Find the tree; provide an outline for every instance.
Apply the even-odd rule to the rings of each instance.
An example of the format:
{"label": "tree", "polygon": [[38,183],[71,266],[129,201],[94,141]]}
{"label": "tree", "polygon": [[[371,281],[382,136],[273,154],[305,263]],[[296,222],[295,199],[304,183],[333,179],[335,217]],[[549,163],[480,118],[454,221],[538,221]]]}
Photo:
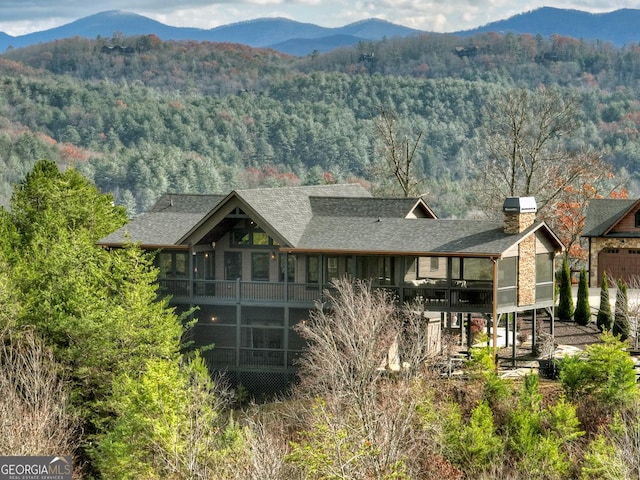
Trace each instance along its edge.
{"label": "tree", "polygon": [[574,319],[577,324],[584,326],[588,325],[591,320],[591,311],[589,301],[588,282],[586,269],[582,269],[580,273],[577,297],[577,302],[574,314]]}
{"label": "tree", "polygon": [[569,266],[566,254],[563,258],[562,268],[560,272],[559,291],[559,301],[557,315],[562,320],[570,320],[574,314],[574,307],[572,295],[571,279]]}
{"label": "tree", "polygon": [[197,355],[193,360],[183,362],[152,359],[146,361],[142,373],[123,373],[113,384],[113,394],[110,401],[117,416],[113,426],[99,441],[95,456],[102,478],[220,478],[231,478],[242,462],[242,430],[233,420],[228,421],[218,413],[222,404],[204,363]]}
{"label": "tree", "polygon": [[612,331],[614,335],[619,336],[622,341],[628,340],[630,333],[630,328],[629,313],[628,300],[627,283],[622,279],[618,279],[617,286],[617,290]]}
{"label": "tree", "polygon": [[600,331],[611,331],[613,324],[613,316],[611,310],[607,275],[604,274],[601,283],[600,304],[597,316],[596,324]]}
{"label": "tree", "polygon": [[[309,344],[299,361],[300,383],[294,395],[306,404],[309,397],[316,397],[320,400],[304,412],[307,419],[304,437],[308,440],[298,443],[296,452],[313,451],[319,462],[311,465],[298,455],[293,460],[305,474],[311,475],[309,468],[321,469],[320,476],[339,471],[344,478],[381,478],[404,469],[410,474],[416,466],[414,461],[421,444],[412,426],[416,420],[417,406],[425,401],[424,382],[416,381],[425,375],[424,365],[431,352],[433,339],[429,339],[424,319],[415,308],[400,309],[387,291],[372,289],[367,282],[339,279],[326,294],[326,303],[312,311],[308,320],[297,325],[296,329]],[[329,463],[319,461],[330,457]]]}
{"label": "tree", "polygon": [[114,382],[125,373],[137,376],[144,370],[146,361],[176,362],[179,358],[184,325],[165,299],[158,300],[157,274],[151,255],[135,247],[109,251],[96,246],[95,241],[126,221],[123,208],[113,206],[110,195],[104,195],[72,168],[61,173],[52,162],[41,161],[17,188],[11,202],[12,212],[3,214],[15,230],[7,249],[8,270],[16,290],[20,306],[16,320],[17,326],[30,326],[51,350],[69,384],[71,405],[79,420],[82,435],[79,453],[84,463],[90,460],[90,445],[111,429],[118,416],[109,400]]}
{"label": "tree", "polygon": [[[570,200],[561,200],[563,195],[572,189],[582,193],[583,178],[591,179],[595,172],[609,172],[600,159],[601,155],[572,147],[566,140],[579,128],[578,117],[580,112],[577,96],[561,94],[560,90],[541,86],[535,90],[515,89],[504,92],[486,105],[480,137],[486,146],[486,155],[478,164],[482,188],[478,193],[477,202],[486,209],[495,210],[509,196],[534,196],[541,216],[550,217],[548,210],[558,203],[555,207],[565,209]],[[572,245],[580,235],[568,229],[566,237]],[[603,175],[596,173],[598,179]]]}
{"label": "tree", "polygon": [[397,113],[379,106],[379,114],[374,123],[374,130],[379,142],[378,151],[383,160],[384,168],[379,168],[376,173],[384,178],[391,172],[401,190],[404,197],[408,197],[417,193],[417,188],[421,182],[416,171],[415,157],[423,132],[418,132],[416,140],[410,140],[407,135],[402,136]]}

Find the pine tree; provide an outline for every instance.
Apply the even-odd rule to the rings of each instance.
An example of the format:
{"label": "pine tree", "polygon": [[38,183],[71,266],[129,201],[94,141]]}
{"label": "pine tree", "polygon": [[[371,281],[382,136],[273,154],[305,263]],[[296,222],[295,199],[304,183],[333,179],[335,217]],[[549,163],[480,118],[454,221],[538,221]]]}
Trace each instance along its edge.
{"label": "pine tree", "polygon": [[628,307],[628,301],[627,286],[625,280],[619,279],[617,283],[618,289],[616,297],[614,321],[613,324],[612,332],[615,336],[619,336],[622,341],[626,340],[630,334],[630,327]]}
{"label": "pine tree", "polygon": [[577,303],[574,315],[574,319],[577,324],[585,326],[589,324],[591,320],[591,314],[590,309],[588,287],[587,274],[585,269],[581,269],[577,297]]}
{"label": "pine tree", "polygon": [[563,262],[560,278],[560,286],[558,312],[558,316],[560,320],[569,320],[573,317],[574,311],[574,307],[571,288],[571,283],[570,272],[567,258],[565,255]]}
{"label": "pine tree", "polygon": [[611,310],[608,287],[607,275],[605,274],[602,279],[601,285],[600,304],[597,316],[597,326],[600,331],[608,331],[612,329],[613,323],[613,316]]}

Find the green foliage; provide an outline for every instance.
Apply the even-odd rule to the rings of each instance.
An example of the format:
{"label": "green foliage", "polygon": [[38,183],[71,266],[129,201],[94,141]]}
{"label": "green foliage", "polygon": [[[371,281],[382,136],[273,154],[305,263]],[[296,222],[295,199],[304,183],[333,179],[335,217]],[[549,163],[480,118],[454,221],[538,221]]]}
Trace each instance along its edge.
{"label": "green foliage", "polygon": [[600,331],[611,330],[613,325],[613,315],[612,315],[610,302],[607,275],[603,275],[601,285],[600,304],[597,316],[597,325]]}
{"label": "green foliage", "polygon": [[492,408],[497,408],[502,403],[509,400],[512,392],[510,383],[498,375],[493,353],[493,349],[489,347],[473,347],[470,352],[470,359],[466,366],[468,372],[474,377],[483,380],[484,384],[484,397]]}
{"label": "green foliage", "polygon": [[53,162],[41,161],[16,189],[11,201],[12,211],[4,216],[7,231],[12,232],[5,246],[7,267],[19,307],[16,321],[19,326],[28,326],[51,347],[70,385],[70,405],[80,421],[83,434],[80,443],[80,454],[110,429],[117,416],[110,401],[115,381],[126,374],[138,379],[146,367],[145,362],[157,359],[173,363],[179,359],[180,341],[183,331],[182,323],[165,300],[158,301],[156,280],[157,274],[150,255],[135,247],[109,251],[95,246],[96,240],[125,221],[123,208],[112,206],[111,195],[104,195],[72,168],[61,173]]}
{"label": "green foliage", "polygon": [[605,434],[598,434],[589,444],[586,450],[584,459],[581,470],[580,480],[618,480],[626,477],[627,470],[624,459],[621,459],[617,452],[615,447]]}
{"label": "green foliage", "polygon": [[588,282],[586,269],[582,269],[580,273],[577,297],[577,302],[574,314],[574,319],[577,324],[584,326],[588,325],[591,321],[591,310],[589,302]]}
{"label": "green foliage", "polygon": [[303,478],[333,479],[354,478],[408,479],[401,462],[391,466],[389,471],[382,472],[381,476],[376,476],[376,472],[370,468],[373,463],[370,458],[378,456],[380,452],[370,440],[360,437],[347,424],[343,423],[330,412],[326,403],[319,398],[315,398],[312,412],[314,420],[310,429],[302,432],[300,441],[291,442],[291,452],[284,458],[299,470]]}
{"label": "green foliage", "polygon": [[494,462],[502,455],[504,448],[504,441],[497,432],[494,423],[493,413],[486,401],[481,403],[472,411],[470,419],[466,422],[463,418],[458,406],[452,404],[444,426],[444,432],[445,450],[450,461],[458,466],[469,475],[477,475],[484,471],[490,470]]}
{"label": "green foliage", "polygon": [[636,384],[636,375],[633,362],[622,341],[608,332],[602,334],[602,342],[590,345],[586,348],[584,355],[577,355],[565,357],[561,367],[560,378],[563,388],[570,398],[574,398],[589,395],[606,406],[621,408],[638,398],[638,388]]}
{"label": "green foliage", "polygon": [[557,479],[565,478],[571,465],[566,453],[565,447],[585,433],[579,430],[579,423],[574,406],[561,399],[555,404],[546,409],[542,408],[542,396],[539,392],[537,375],[528,375],[519,394],[518,404],[509,416],[507,428],[509,441],[508,447],[516,456],[516,469],[524,478]]}
{"label": "green foliage", "polygon": [[216,409],[216,395],[204,362],[197,356],[193,361],[180,365],[176,360],[153,359],[146,362],[139,379],[125,372],[113,383],[113,393],[110,402],[117,417],[111,429],[101,437],[92,455],[103,478],[133,479],[144,478],[202,478],[214,472],[218,479],[232,473],[241,460],[243,432],[233,421],[226,423],[221,420]]}
{"label": "green foliage", "polygon": [[570,271],[567,257],[566,254],[563,258],[562,268],[560,272],[559,289],[559,301],[557,311],[558,319],[565,320],[570,320],[574,314],[574,307],[572,295]]}
{"label": "green foliage", "polygon": [[617,336],[623,341],[627,340],[630,335],[630,324],[629,315],[628,298],[627,285],[625,281],[619,278],[617,285],[618,286],[614,314],[614,320],[612,329],[612,333]]}

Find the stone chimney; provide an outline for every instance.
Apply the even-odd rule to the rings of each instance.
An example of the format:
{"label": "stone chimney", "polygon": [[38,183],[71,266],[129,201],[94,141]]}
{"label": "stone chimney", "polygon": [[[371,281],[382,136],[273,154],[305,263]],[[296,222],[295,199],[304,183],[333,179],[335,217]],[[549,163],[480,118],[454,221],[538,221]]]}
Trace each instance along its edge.
{"label": "stone chimney", "polygon": [[504,202],[503,206],[504,220],[504,232],[508,234],[516,234],[520,233],[532,225],[535,221],[537,209],[536,201],[534,197],[507,197]]}

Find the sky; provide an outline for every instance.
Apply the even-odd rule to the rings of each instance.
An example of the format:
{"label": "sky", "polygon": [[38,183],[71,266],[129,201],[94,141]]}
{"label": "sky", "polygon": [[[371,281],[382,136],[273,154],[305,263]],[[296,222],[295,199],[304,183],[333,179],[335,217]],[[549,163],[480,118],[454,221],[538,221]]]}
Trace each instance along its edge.
{"label": "sky", "polygon": [[194,27],[207,29],[252,19],[270,17],[282,17],[326,27],[335,27],[370,18],[377,18],[424,31],[444,33],[470,29],[545,6],[580,10],[595,13],[602,13],[624,8],[640,8],[640,0],[630,1],[592,0],[562,1],[540,0],[308,0],[99,0],[0,0],[0,31],[13,36],[44,30],[69,23],[80,18],[107,10],[120,10],[139,14],[172,26]]}

